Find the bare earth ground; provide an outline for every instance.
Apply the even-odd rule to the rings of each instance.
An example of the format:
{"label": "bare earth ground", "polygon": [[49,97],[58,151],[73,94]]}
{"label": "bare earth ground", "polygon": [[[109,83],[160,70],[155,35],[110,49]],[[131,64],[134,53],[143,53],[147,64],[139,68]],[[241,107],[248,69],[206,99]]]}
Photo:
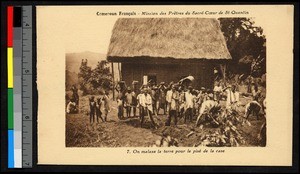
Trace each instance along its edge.
{"label": "bare earth ground", "polygon": [[[190,133],[195,122],[195,117],[192,124],[183,124],[183,118],[179,120],[178,125],[176,128],[172,119],[171,126],[163,126],[167,118],[167,115],[163,115],[153,116],[155,121],[159,125],[157,130],[150,127],[150,119],[146,116],[143,128],[140,127],[140,121],[138,117],[125,118],[124,120],[119,120],[117,116],[117,107],[116,101],[111,101],[112,109],[108,116],[108,122],[104,123],[99,119],[99,123],[90,124],[89,121],[88,108],[89,110],[88,101],[88,96],[80,97],[80,114],[66,114],[66,147],[149,147],[156,143],[154,142],[164,136],[170,136],[178,140],[178,145],[182,147],[192,147],[200,141],[200,137],[211,131],[215,130],[209,125],[204,125],[203,129],[197,128],[194,134],[189,137],[186,135]],[[257,136],[261,126],[265,120],[261,118],[257,121],[255,117],[250,117],[251,126],[245,125],[241,128],[243,137],[245,138],[246,143],[240,146],[259,146],[259,142]],[[240,98],[242,105],[245,105],[251,99],[244,97]],[[240,110],[244,113],[244,106],[240,106]],[[138,116],[138,109],[137,114]]]}

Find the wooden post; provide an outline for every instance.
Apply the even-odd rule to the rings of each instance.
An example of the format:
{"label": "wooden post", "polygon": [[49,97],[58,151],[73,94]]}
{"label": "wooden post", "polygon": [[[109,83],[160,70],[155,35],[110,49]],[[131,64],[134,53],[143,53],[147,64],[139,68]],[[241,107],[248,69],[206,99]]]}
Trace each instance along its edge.
{"label": "wooden post", "polygon": [[115,82],[114,73],[114,69],[113,62],[111,62],[112,71],[113,85],[113,101],[115,101]]}
{"label": "wooden post", "polygon": [[122,76],[120,68],[120,63],[118,63],[119,78],[121,82],[122,80]]}
{"label": "wooden post", "polygon": [[227,85],[226,78],[226,64],[224,64],[224,71],[223,69],[224,73],[224,78],[223,76],[225,84]]}
{"label": "wooden post", "polygon": [[223,64],[220,64],[220,68],[222,72],[224,85],[227,86],[226,81],[226,64],[222,65]]}

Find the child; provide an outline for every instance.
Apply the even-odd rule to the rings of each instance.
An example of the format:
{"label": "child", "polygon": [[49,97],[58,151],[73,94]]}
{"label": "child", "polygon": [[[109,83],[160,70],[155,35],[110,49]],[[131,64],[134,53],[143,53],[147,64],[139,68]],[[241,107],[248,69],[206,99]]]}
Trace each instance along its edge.
{"label": "child", "polygon": [[126,113],[128,118],[130,117],[132,104],[133,104],[133,92],[132,94],[131,89],[132,88],[128,87],[127,92],[125,94],[125,102],[124,106],[126,107]]}
{"label": "child", "polygon": [[101,119],[103,123],[104,121],[104,120],[101,115],[102,115],[101,109],[102,101],[101,103],[101,98],[98,98],[96,104],[96,113],[97,123],[99,123],[99,116]]}
{"label": "child", "polygon": [[110,112],[109,97],[108,98],[109,93],[110,92],[106,91],[104,96],[102,100],[104,101],[104,119],[106,123],[107,119],[108,112]]}
{"label": "child", "polygon": [[96,106],[96,102],[94,100],[94,96],[91,96],[89,103],[90,109],[90,124],[92,124],[92,122],[95,122],[95,116]]}
{"label": "child", "polygon": [[75,99],[71,99],[69,103],[68,104],[66,109],[68,114],[75,113],[77,112],[76,108],[76,104],[74,100]]}

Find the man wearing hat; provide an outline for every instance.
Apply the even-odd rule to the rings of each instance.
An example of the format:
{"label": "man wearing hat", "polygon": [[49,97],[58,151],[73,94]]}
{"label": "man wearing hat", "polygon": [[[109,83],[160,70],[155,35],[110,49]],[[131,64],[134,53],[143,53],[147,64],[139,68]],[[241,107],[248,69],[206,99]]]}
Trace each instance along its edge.
{"label": "man wearing hat", "polygon": [[152,116],[153,110],[152,103],[152,99],[150,93],[151,95],[151,90],[147,89],[144,89],[144,99],[146,100],[142,101],[145,103],[142,103],[143,111],[141,118],[141,127],[142,127],[144,122],[144,118],[146,114],[150,117],[151,123],[154,128],[156,128],[156,125]]}

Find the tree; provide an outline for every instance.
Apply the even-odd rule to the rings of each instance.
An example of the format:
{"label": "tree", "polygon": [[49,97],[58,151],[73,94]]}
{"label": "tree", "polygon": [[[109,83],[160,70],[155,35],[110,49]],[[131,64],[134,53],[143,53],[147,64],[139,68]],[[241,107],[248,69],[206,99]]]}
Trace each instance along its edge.
{"label": "tree", "polygon": [[99,61],[95,69],[90,69],[92,68],[87,65],[87,60],[82,60],[79,73],[78,75],[79,79],[79,83],[80,89],[81,90],[83,91],[83,95],[90,94],[94,94],[99,92],[102,90],[110,90],[112,85],[112,75],[108,66],[107,67],[108,63],[107,61]]}
{"label": "tree", "polygon": [[82,60],[80,68],[78,75],[79,81],[79,89],[83,91],[83,95],[86,95],[88,92],[88,88],[87,86],[90,81],[91,76],[92,72],[91,67],[90,67],[86,64],[88,63],[86,58],[85,62],[82,58]]}
{"label": "tree", "polygon": [[95,69],[92,72],[90,80],[91,85],[95,91],[96,90],[100,88],[101,88],[105,90],[110,90],[112,85],[112,75],[108,66],[108,62],[106,61],[99,61]]}
{"label": "tree", "polygon": [[220,21],[221,29],[224,35],[227,45],[229,51],[232,57],[233,61],[229,67],[230,71],[234,73],[245,74],[250,74],[254,76],[260,76],[266,72],[266,48],[265,44],[266,40],[265,36],[263,34],[263,28],[255,26],[253,20],[249,18],[220,18],[219,21]]}

